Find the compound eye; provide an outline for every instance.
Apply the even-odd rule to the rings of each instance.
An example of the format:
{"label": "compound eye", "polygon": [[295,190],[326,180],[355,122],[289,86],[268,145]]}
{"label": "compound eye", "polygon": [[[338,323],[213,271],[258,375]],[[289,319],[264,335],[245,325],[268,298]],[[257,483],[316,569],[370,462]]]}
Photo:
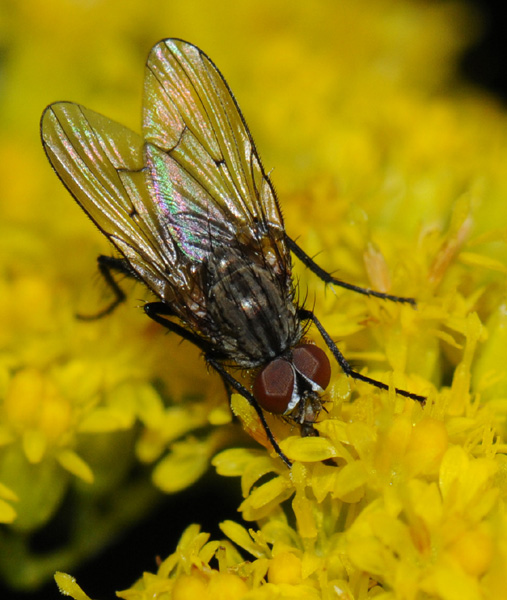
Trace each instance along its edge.
{"label": "compound eye", "polygon": [[295,379],[295,374],[292,366],[286,359],[276,359],[264,367],[256,376],[253,386],[253,393],[260,406],[267,411],[276,414],[282,414],[286,411],[292,397]]}
{"label": "compound eye", "polygon": [[318,385],[322,390],[326,389],[330,381],[331,373],[331,368],[329,360],[324,351],[317,346],[310,344],[302,344],[293,350],[293,361],[294,365],[299,372],[310,380]]}

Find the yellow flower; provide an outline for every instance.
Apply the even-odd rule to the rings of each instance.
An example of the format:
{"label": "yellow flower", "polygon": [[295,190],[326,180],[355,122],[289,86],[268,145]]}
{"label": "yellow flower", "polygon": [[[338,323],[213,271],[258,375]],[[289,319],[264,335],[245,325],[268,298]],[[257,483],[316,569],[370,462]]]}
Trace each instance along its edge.
{"label": "yellow flower", "polygon": [[[243,499],[239,509],[249,528],[228,519],[220,525],[225,538],[214,541],[196,525],[187,526],[174,553],[118,596],[127,600],[206,598],[240,599],[303,598],[476,600],[501,597],[507,587],[506,450],[507,387],[503,357],[506,339],[506,114],[495,102],[455,81],[455,61],[474,28],[466,9],[458,3],[371,0],[325,3],[226,2],[213,7],[207,3],[121,3],[116,0],[87,3],[59,0],[53,3],[22,2],[0,16],[8,60],[3,73],[0,157],[2,192],[0,307],[0,518],[10,533],[0,538],[0,568],[13,586],[25,588],[41,583],[52,571],[68,570],[111,540],[128,519],[135,523],[151,509],[160,491],[172,493],[194,484],[212,463],[220,476],[239,478]],[[389,393],[347,379],[335,363],[315,437],[306,437],[278,416],[266,415],[270,428],[294,466],[289,470],[275,454],[256,413],[241,396],[232,396],[232,417],[220,377],[207,373],[197,350],[164,333],[141,314],[138,287],[115,314],[99,321],[77,321],[75,313],[91,314],[105,304],[92,291],[93,256],[109,252],[107,244],[68,198],[45,162],[34,126],[45,104],[67,96],[138,130],[142,58],[154,42],[170,34],[185,37],[212,55],[234,89],[269,170],[272,165],[289,235],[343,280],[417,298],[417,309],[327,288],[295,260],[294,279],[340,350],[360,371],[389,385]],[[50,525],[67,505],[74,518],[66,545],[40,561],[30,551],[31,536]],[[72,577],[59,573],[56,578],[62,592],[78,600],[88,599]],[[428,397],[424,407],[394,393],[395,386]],[[307,336],[321,343],[312,328]]]}

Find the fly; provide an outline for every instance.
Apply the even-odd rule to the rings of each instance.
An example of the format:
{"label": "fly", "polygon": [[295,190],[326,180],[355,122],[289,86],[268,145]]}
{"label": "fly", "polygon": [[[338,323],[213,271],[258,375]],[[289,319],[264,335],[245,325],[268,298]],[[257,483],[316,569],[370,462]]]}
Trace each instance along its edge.
{"label": "fly", "polygon": [[[313,426],[322,408],[321,395],[330,382],[331,363],[322,349],[304,339],[306,328],[313,323],[346,375],[387,391],[388,385],[354,371],[313,312],[298,304],[292,275],[291,252],[326,284],[333,284],[376,298],[415,305],[414,299],[386,294],[339,281],[321,268],[286,233],[278,201],[271,182],[262,165],[250,133],[230,88],[212,61],[198,47],[178,39],[167,39],[156,44],[149,54],[145,73],[142,136],[99,114],[72,102],[58,102],[47,107],[41,119],[41,137],[48,159],[68,191],[116,249],[121,257],[98,256],[98,268],[114,293],[114,301],[95,318],[110,313],[126,296],[112,275],[116,272],[143,282],[158,299],[143,306],[146,313],[153,320],[200,348],[208,364],[221,376],[229,395],[233,390],[243,396],[254,408],[274,449],[287,466],[291,465],[269,428],[263,411],[281,415],[300,426],[302,435],[318,435]],[[250,390],[243,385],[230,372],[230,366],[257,372]],[[396,393],[424,404],[425,397],[397,388]]]}

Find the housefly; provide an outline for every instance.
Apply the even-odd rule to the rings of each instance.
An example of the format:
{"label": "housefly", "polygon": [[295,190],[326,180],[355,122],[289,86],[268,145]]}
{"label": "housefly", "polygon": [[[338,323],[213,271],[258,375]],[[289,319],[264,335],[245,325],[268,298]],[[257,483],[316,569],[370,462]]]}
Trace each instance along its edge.
{"label": "housefly", "polygon": [[[142,127],[142,136],[103,116],[75,103],[59,102],[47,107],[41,119],[41,133],[44,150],[59,178],[85,212],[119,252],[120,257],[98,256],[98,268],[114,293],[114,301],[95,318],[111,312],[126,296],[112,275],[116,272],[143,282],[158,299],[143,306],[146,313],[153,320],[197,346],[207,362],[220,375],[228,391],[240,393],[255,410],[275,451],[287,465],[291,465],[269,428],[263,411],[277,414],[300,426],[302,435],[318,435],[313,426],[322,408],[321,396],[330,381],[330,362],[322,349],[304,339],[306,327],[313,323],[346,375],[385,390],[388,385],[354,371],[312,311],[299,304],[291,272],[291,252],[325,283],[337,285],[368,296],[415,305],[414,300],[361,288],[336,279],[320,267],[286,234],[279,204],[272,183],[265,172],[244,119],[228,84],[211,60],[198,47],[178,39],[166,39],[153,46],[146,65]],[[254,372],[253,384],[247,388],[230,373],[233,367]],[[397,388],[396,393],[423,403],[425,397]]]}

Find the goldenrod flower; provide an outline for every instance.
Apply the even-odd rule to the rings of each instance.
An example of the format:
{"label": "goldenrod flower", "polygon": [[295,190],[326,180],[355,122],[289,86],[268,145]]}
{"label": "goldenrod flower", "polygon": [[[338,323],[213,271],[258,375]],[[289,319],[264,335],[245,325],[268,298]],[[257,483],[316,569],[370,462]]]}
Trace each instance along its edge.
{"label": "goldenrod flower", "polygon": [[[493,101],[455,80],[455,62],[474,26],[465,8],[457,3],[373,0],[324,3],[224,2],[219,8],[205,3],[122,3],[112,0],[89,4],[60,0],[54,3],[25,2],[15,6],[0,21],[9,51],[3,90],[1,157],[2,197],[0,306],[2,351],[0,355],[0,517],[10,535],[0,538],[0,568],[13,585],[28,588],[57,570],[74,570],[84,554],[105,545],[128,516],[134,522],[151,509],[158,491],[175,492],[193,484],[212,465],[221,476],[239,478],[244,499],[239,509],[248,529],[230,519],[220,525],[225,539],[213,540],[196,525],[199,515],[191,516],[175,552],[118,596],[126,600],[216,598],[230,599],[299,598],[476,600],[502,597],[507,589],[506,450],[507,381],[503,359],[507,340],[506,274],[507,114]],[[109,249],[61,188],[46,163],[34,130],[43,105],[65,96],[138,129],[142,58],[155,41],[175,34],[201,46],[219,65],[237,95],[267,166],[276,165],[274,175],[289,233],[328,270],[340,269],[340,279],[418,298],[417,310],[328,288],[296,263],[294,274],[325,327],[347,357],[369,376],[428,397],[425,406],[347,379],[335,365],[315,438],[305,438],[280,418],[267,415],[272,430],[294,465],[289,471],[272,450],[255,413],[241,396],[232,397],[232,417],[220,379],[207,373],[195,349],[163,333],[133,308],[142,292],[136,287],[128,304],[108,319],[83,323],[74,316],[100,308],[100,298],[87,297],[94,256]],[[30,552],[29,535],[48,525],[70,496],[76,497],[76,526],[65,550],[39,564]],[[62,592],[78,600],[89,598],[72,577],[58,572],[56,579]],[[151,481],[144,471],[132,481],[132,465],[150,465]],[[105,499],[111,509],[102,515],[89,510]],[[82,524],[82,514],[94,514],[97,521]],[[16,539],[16,559],[9,550]]]}

